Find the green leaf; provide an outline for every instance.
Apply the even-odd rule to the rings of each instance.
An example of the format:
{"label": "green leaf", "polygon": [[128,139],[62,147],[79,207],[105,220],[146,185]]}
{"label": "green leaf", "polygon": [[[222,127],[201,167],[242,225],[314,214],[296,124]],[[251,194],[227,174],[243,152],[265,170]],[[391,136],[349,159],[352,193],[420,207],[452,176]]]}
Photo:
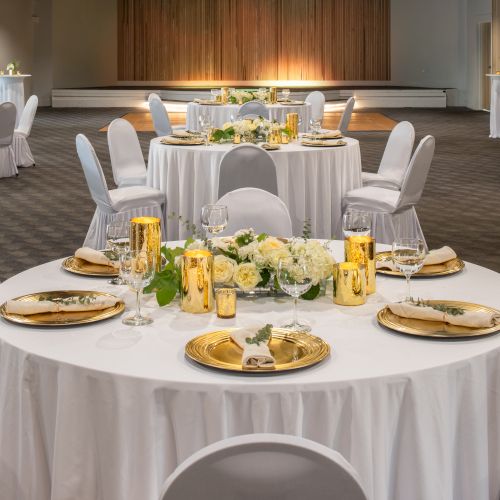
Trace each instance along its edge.
{"label": "green leaf", "polygon": [[271,275],[270,271],[268,268],[264,268],[259,271],[262,278],[262,279],[257,285],[257,287],[265,287],[268,283],[270,279]]}
{"label": "green leaf", "polygon": [[157,291],[156,295],[157,301],[160,306],[164,306],[170,303],[175,297],[177,295],[178,287],[176,280],[174,281],[170,281],[166,282],[164,287]]}
{"label": "green leaf", "polygon": [[188,237],[185,242],[184,247],[184,249],[187,249],[191,244],[195,242],[195,241],[192,237]]}
{"label": "green leaf", "polygon": [[262,233],[257,236],[257,241],[260,242],[264,241],[268,236],[266,233]]}
{"label": "green leaf", "polygon": [[314,300],[318,295],[320,291],[320,285],[318,284],[313,286],[307,291],[307,292],[301,295],[301,298],[305,300]]}

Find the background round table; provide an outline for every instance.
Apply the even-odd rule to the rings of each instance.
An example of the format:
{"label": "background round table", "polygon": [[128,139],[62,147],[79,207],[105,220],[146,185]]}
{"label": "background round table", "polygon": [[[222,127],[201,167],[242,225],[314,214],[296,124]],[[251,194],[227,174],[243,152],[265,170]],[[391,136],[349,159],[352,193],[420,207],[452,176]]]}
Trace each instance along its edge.
{"label": "background round table", "polygon": [[13,102],[16,106],[17,111],[16,120],[16,127],[18,126],[20,117],[25,105],[24,92],[24,79],[32,76],[27,74],[25,75],[0,75],[0,103],[8,101]]}
{"label": "background round table", "polygon": [[[231,116],[236,121],[239,110],[241,106],[237,104],[215,105],[206,105],[190,102],[187,106],[186,124],[187,130],[200,131],[199,117],[202,112],[209,112],[213,126],[220,128],[226,123],[231,121]],[[283,104],[279,103],[265,105],[270,114],[270,120],[276,120],[281,123],[285,123],[287,113],[298,113],[301,120],[299,127],[299,132],[306,132],[309,128],[309,123],[311,116],[311,104],[305,102],[301,105]]]}
{"label": "background round table", "polygon": [[[346,138],[347,145],[342,147],[305,147],[296,142],[286,145],[282,145],[280,150],[270,152],[276,165],[277,173],[278,194],[288,207],[291,216],[294,235],[302,235],[305,220],[310,220],[312,235],[319,238],[341,237],[342,198],[349,190],[361,187],[361,158],[358,140]],[[166,193],[167,201],[167,211],[195,223],[201,228],[199,221],[201,208],[204,204],[217,202],[218,197],[219,167],[223,155],[235,146],[231,144],[217,144],[209,146],[177,146],[160,144],[160,138],[154,138],[150,144],[147,177],[147,184]],[[183,223],[172,217],[167,220],[167,238],[171,240],[192,236]]]}
{"label": "background round table", "polygon": [[[264,319],[277,325],[291,313],[290,298],[239,300],[236,319],[220,320],[214,314],[192,315],[180,312],[177,302],[159,310],[151,296],[145,309],[154,317],[154,324],[133,331],[117,318],[92,325],[68,328],[28,328],[0,321],[0,484],[3,498],[30,500],[158,500],[161,484],[177,465],[202,447],[227,437],[256,432],[273,432],[303,436],[339,451],[355,467],[371,500],[498,500],[500,492],[500,335],[465,341],[438,341],[395,334],[378,326],[374,315],[384,304],[405,292],[404,280],[378,276],[377,291],[363,307],[333,306],[330,293],[314,302],[299,301],[300,315],[312,323],[312,330],[332,346],[331,357],[315,367],[301,371],[263,376],[241,375],[206,369],[185,359],[184,344],[199,334]],[[413,292],[418,298],[463,300],[500,308],[500,275],[470,263],[461,274],[445,278],[414,281]],[[0,301],[33,291],[80,289],[110,291],[124,298],[130,309],[134,296],[126,287],[108,285],[105,279],[93,279],[69,274],[55,261],[21,273],[0,285]],[[335,242],[335,256],[341,259],[343,244]]]}

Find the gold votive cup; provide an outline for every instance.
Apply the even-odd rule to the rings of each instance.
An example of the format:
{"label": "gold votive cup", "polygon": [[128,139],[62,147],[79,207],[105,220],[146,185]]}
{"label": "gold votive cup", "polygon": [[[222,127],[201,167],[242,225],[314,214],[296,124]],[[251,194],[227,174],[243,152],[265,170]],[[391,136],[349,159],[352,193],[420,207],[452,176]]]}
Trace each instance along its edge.
{"label": "gold votive cup", "polygon": [[298,138],[298,124],[299,118],[298,113],[288,113],[286,116],[286,128],[289,130],[290,134],[290,139],[295,140]]}
{"label": "gold votive cup", "polygon": [[181,309],[186,312],[198,314],[213,311],[214,305],[213,254],[207,250],[186,250],[182,256],[181,267],[182,284],[181,287]]}
{"label": "gold votive cup", "polygon": [[351,262],[344,262],[333,265],[333,302],[339,305],[350,306],[363,305],[366,301],[366,286],[365,265]]}
{"label": "gold votive cup", "polygon": [[240,144],[241,142],[241,135],[239,134],[234,134],[233,139],[233,143],[236,144]]}
{"label": "gold votive cup", "polygon": [[216,310],[218,318],[227,319],[234,318],[236,314],[236,310],[237,296],[235,288],[221,288],[216,290],[215,294],[216,302]]}
{"label": "gold votive cup", "polygon": [[350,236],[344,239],[345,257],[345,261],[363,264],[366,266],[366,276],[367,288],[366,293],[369,294],[375,293],[376,289],[376,274],[375,251],[375,239],[370,236]]}
{"label": "gold votive cup", "polygon": [[289,136],[287,134],[283,133],[281,137],[281,143],[284,144],[288,144],[289,142]]}
{"label": "gold votive cup", "polygon": [[158,272],[161,268],[161,223],[160,219],[156,217],[135,217],[130,220],[130,250],[153,252],[156,256],[156,269]]}
{"label": "gold votive cup", "polygon": [[270,87],[269,92],[269,102],[272,104],[276,104],[277,102],[277,88],[275,87]]}
{"label": "gold votive cup", "polygon": [[269,131],[268,138],[268,143],[271,144],[281,144],[281,131],[278,129],[272,129]]}
{"label": "gold votive cup", "polygon": [[228,87],[221,87],[221,103],[223,104],[227,104],[228,100],[229,91]]}

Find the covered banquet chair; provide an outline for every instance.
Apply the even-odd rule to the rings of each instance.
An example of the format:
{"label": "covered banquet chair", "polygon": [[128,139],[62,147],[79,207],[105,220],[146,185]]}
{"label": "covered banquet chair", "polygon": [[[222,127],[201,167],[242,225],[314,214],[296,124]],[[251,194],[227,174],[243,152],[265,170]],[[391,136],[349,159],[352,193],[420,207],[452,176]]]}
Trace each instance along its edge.
{"label": "covered banquet chair", "polygon": [[235,500],[252,500],[256,498],[287,500],[367,500],[357,472],[339,453],[325,446],[307,439],[289,435],[267,434],[252,434],[229,438],[212,444],[195,453],[178,466],[164,484],[160,500]]}
{"label": "covered banquet chair", "polygon": [[379,243],[392,244],[397,237],[419,238],[425,240],[415,209],[421,197],[432,161],[435,147],[435,140],[433,136],[428,135],[421,140],[414,153],[402,184],[401,191],[379,187],[369,186],[349,191],[343,198],[343,210],[352,209],[371,212],[373,216],[372,225],[372,234]]}
{"label": "covered banquet chair", "polygon": [[257,234],[264,233],[271,235],[283,237],[289,237],[293,236],[291,219],[288,209],[283,201],[273,194],[261,189],[255,188],[247,187],[228,192],[218,200],[217,205],[226,205],[228,213],[228,224],[221,235],[232,235],[240,229],[253,228]]}
{"label": "covered banquet chair", "polygon": [[347,133],[348,129],[351,119],[353,110],[355,105],[355,99],[356,98],[352,97],[348,99],[340,120],[338,128],[342,133]]}
{"label": "covered banquet chair", "polygon": [[5,102],[0,105],[0,177],[10,177],[18,174],[13,147],[12,147],[14,132],[16,117],[16,106],[10,102]]}
{"label": "covered banquet chair", "polygon": [[219,168],[218,196],[220,197],[228,192],[241,187],[254,187],[262,189],[278,195],[277,184],[276,166],[272,157],[267,151],[253,144],[243,144],[229,150],[222,158]]}
{"label": "covered banquet chair", "polygon": [[37,109],[38,105],[38,98],[36,95],[32,95],[28,100],[22,112],[19,123],[18,128],[14,130],[13,146],[16,164],[19,167],[29,167],[35,165],[35,161],[28,143],[27,138],[29,137]]}
{"label": "covered banquet chair", "polygon": [[113,175],[114,182],[119,187],[142,185],[146,185],[146,166],[138,137],[133,125],[125,119],[117,118],[111,122],[108,128],[107,136]]}
{"label": "covered banquet chair", "polygon": [[118,218],[128,218],[143,216],[153,216],[161,219],[162,232],[164,229],[163,207],[166,203],[165,196],[161,191],[147,186],[132,186],[108,190],[103,171],[94,149],[87,138],[82,134],[78,134],[76,138],[76,148],[92,198],[96,204],[96,209],[85,240],[84,245],[95,249],[104,249],[106,242],[106,227],[112,221]]}
{"label": "covered banquet chair", "polygon": [[415,131],[413,126],[410,122],[402,121],[395,126],[390,135],[377,173],[362,172],[362,178],[363,186],[374,186],[397,190],[401,188],[402,183],[408,167],[414,143],[415,135]]}
{"label": "covered banquet chair", "polygon": [[172,134],[173,128],[171,125],[168,113],[160,97],[155,93],[151,93],[148,98],[148,102],[150,111],[152,118],[155,131],[158,136],[164,136]]}
{"label": "covered banquet chair", "polygon": [[269,120],[269,110],[265,105],[260,102],[254,101],[250,101],[245,103],[239,108],[238,115],[238,119],[262,117]]}
{"label": "covered banquet chair", "polygon": [[311,118],[314,120],[323,120],[324,114],[325,100],[325,96],[322,92],[318,91],[313,91],[306,96],[305,102],[310,103],[311,105]]}

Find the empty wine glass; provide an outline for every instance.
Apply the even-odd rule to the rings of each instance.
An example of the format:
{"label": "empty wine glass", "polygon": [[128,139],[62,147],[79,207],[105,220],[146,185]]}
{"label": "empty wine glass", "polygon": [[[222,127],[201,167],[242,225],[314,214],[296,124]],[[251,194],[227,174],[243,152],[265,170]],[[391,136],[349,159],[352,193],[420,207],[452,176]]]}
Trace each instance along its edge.
{"label": "empty wine glass", "polygon": [[282,95],[285,101],[288,101],[289,99],[290,93],[290,89],[282,89]]}
{"label": "empty wine glass", "polygon": [[[129,249],[130,241],[130,221],[121,219],[113,221],[107,226],[106,231],[107,247],[117,256],[120,263],[125,252]],[[120,275],[108,281],[108,283],[115,285],[120,285],[125,284]]]}
{"label": "empty wine glass", "polygon": [[279,259],[278,264],[278,269],[277,278],[281,289],[294,298],[293,316],[292,320],[281,327],[299,332],[309,332],[311,327],[303,322],[299,322],[297,315],[297,306],[298,298],[312,287],[312,279],[308,264],[302,256],[290,256]]}
{"label": "empty wine glass", "polygon": [[312,134],[317,135],[319,134],[321,130],[322,120],[317,118],[311,118],[309,122]]}
{"label": "empty wine glass", "polygon": [[423,240],[416,238],[398,238],[393,242],[392,249],[392,259],[397,269],[405,276],[407,285],[407,295],[405,301],[409,303],[412,299],[410,285],[410,280],[411,276],[419,271],[423,266],[426,253],[425,244]]}
{"label": "empty wine glass", "polygon": [[217,98],[221,93],[220,89],[211,89],[211,94],[213,98],[213,101],[217,101]]}
{"label": "empty wine glass", "polygon": [[202,113],[199,117],[199,123],[205,139],[205,144],[206,146],[210,146],[210,138],[211,128],[212,126],[210,117],[208,113]]}
{"label": "empty wine glass", "polygon": [[156,254],[154,251],[136,250],[128,250],[124,255],[121,261],[121,275],[125,282],[132,290],[136,292],[136,308],[135,313],[123,319],[121,322],[127,325],[138,326],[146,325],[152,323],[153,319],[147,316],[141,315],[141,300],[143,288],[150,284],[154,277],[156,266]]}
{"label": "empty wine glass", "polygon": [[352,236],[369,236],[371,232],[372,218],[372,213],[350,209],[343,214],[343,232],[345,238]]}
{"label": "empty wine glass", "polygon": [[217,234],[221,232],[226,228],[228,221],[228,214],[227,207],[223,205],[208,204],[203,206],[201,210],[201,223],[204,230],[212,235]]}

